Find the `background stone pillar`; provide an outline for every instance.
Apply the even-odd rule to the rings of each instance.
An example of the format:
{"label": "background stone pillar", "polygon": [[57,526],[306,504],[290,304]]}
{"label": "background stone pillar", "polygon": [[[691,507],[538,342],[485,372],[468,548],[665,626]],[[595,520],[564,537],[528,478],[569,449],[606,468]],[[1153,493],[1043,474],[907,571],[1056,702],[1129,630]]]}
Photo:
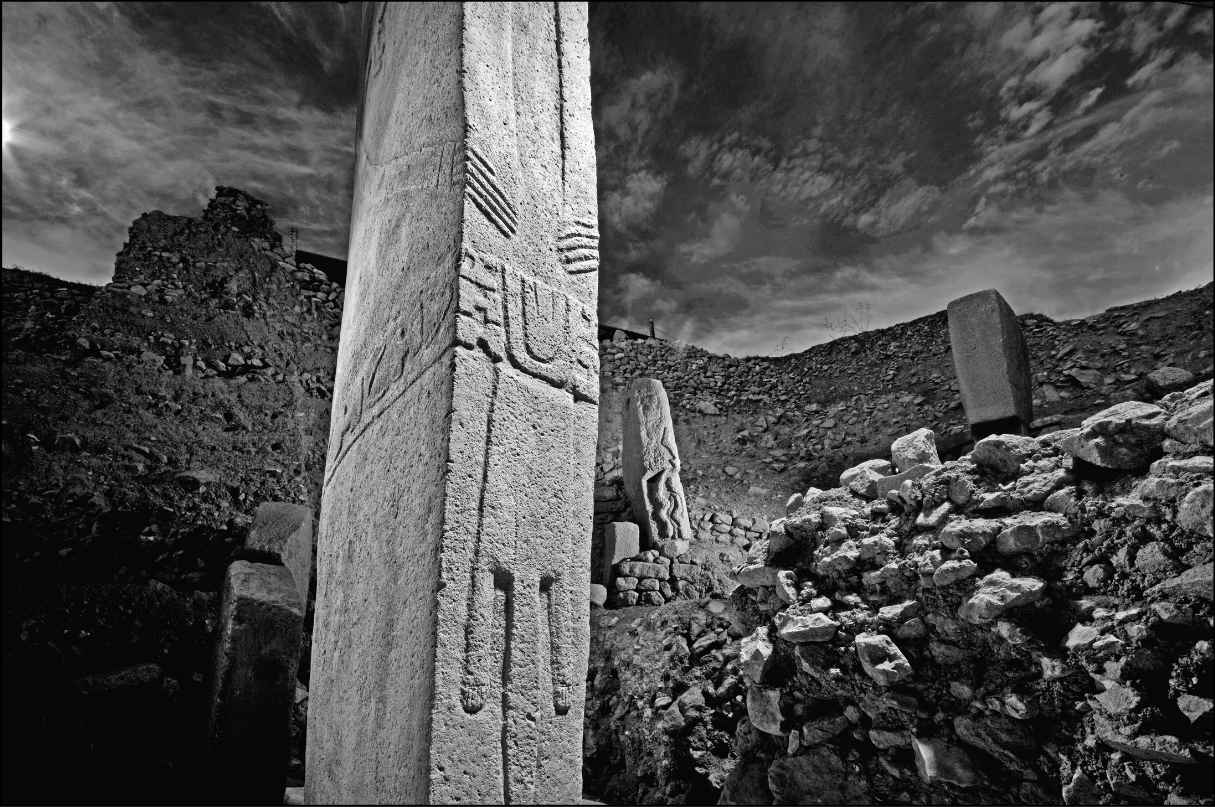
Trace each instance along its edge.
{"label": "background stone pillar", "polygon": [[974,440],[995,433],[1026,433],[1033,419],[1032,404],[1032,386],[1027,350],[1016,315],[997,290],[984,290],[957,299],[949,303],[947,311],[951,347],[962,400]]}
{"label": "background stone pillar", "polygon": [[598,386],[596,302],[598,239],[585,3],[387,4],[370,5],[346,296],[319,533],[306,776],[308,803],[566,803],[579,801]]}
{"label": "background stone pillar", "polygon": [[688,516],[685,493],[679,476],[680,464],[668,399],[661,382],[651,378],[638,378],[630,382],[624,407],[622,446],[623,480],[635,519],[640,526],[643,541],[647,547],[661,550],[666,555],[674,557],[686,551],[693,535]]}

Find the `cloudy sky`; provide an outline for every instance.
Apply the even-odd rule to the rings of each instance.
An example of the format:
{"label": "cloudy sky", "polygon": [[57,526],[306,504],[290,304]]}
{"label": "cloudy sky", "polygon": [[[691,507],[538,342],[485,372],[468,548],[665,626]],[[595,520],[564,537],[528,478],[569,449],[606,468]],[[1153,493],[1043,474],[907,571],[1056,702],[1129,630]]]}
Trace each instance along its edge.
{"label": "cloudy sky", "polygon": [[[1211,4],[598,3],[591,6],[592,72],[603,249],[601,319],[642,330],[653,317],[661,335],[736,354],[792,352],[858,327],[879,327],[941,310],[951,297],[997,286],[1017,310],[1075,317],[1212,280],[1213,112]],[[3,262],[94,283],[107,281],[130,220],[149,209],[196,216],[216,184],[238,185],[268,200],[281,227],[298,226],[301,248],[343,256],[349,215],[356,86],[357,4],[3,4]]]}

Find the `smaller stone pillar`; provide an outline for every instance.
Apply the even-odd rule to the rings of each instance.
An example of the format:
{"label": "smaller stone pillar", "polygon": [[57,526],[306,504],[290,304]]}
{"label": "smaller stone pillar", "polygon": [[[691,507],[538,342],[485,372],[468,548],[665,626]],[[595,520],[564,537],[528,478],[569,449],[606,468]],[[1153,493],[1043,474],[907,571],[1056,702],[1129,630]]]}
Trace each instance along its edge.
{"label": "smaller stone pillar", "polygon": [[293,703],[305,610],[292,574],[286,567],[239,560],[229,566],[224,584],[209,723],[209,736],[215,780],[205,783],[214,800],[282,804],[288,756],[290,710]]}
{"label": "smaller stone pillar", "polygon": [[680,464],[668,399],[660,380],[649,378],[636,378],[629,384],[624,407],[622,451],[623,480],[633,513],[647,547],[662,550],[664,554],[673,557],[685,551],[692,536],[684,490],[679,476]]}
{"label": "smaller stone pillar", "polygon": [[291,572],[300,596],[300,601],[306,605],[312,572],[314,550],[312,512],[308,506],[279,502],[264,502],[257,508],[252,526],[246,539],[241,557],[247,560],[285,566]]}
{"label": "smaller stone pillar", "polygon": [[602,576],[603,586],[610,586],[612,581],[612,570],[616,563],[634,556],[640,552],[640,539],[638,525],[628,522],[612,522],[605,526],[604,534]]}
{"label": "smaller stone pillar", "polygon": [[947,305],[950,340],[961,397],[974,440],[996,433],[1026,433],[1033,418],[1031,381],[1027,349],[1015,313],[997,290],[984,290],[954,300]]}

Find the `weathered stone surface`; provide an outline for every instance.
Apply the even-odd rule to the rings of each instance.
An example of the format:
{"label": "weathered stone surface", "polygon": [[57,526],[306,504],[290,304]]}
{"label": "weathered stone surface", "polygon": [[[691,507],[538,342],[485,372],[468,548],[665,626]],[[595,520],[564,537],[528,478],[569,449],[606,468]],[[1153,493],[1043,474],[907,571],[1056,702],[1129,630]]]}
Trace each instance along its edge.
{"label": "weathered stone surface", "polygon": [[1215,563],[1208,563],[1193,567],[1181,574],[1164,581],[1148,589],[1146,594],[1150,596],[1185,596],[1196,597],[1211,600],[1215,594],[1212,590],[1213,576],[1215,569]]}
{"label": "weathered stone surface", "polygon": [[995,620],[999,615],[1010,609],[1031,603],[1041,598],[1045,588],[1045,582],[1040,579],[1032,577],[1013,577],[1005,571],[999,570],[982,578],[975,593],[960,606],[958,613],[959,617],[973,624],[985,624]]}
{"label": "weathered stone surface", "polygon": [[1213,537],[1212,515],[1213,495],[1215,491],[1211,482],[1207,482],[1189,492],[1179,503],[1177,511],[1177,523],[1184,528],[1193,532]]}
{"label": "weathered stone surface", "polygon": [[1164,438],[1165,412],[1159,406],[1135,401],[1129,401],[1112,406],[1083,420],[1079,433],[1062,441],[1063,449],[1078,458],[1103,468],[1122,469],[1146,468],[1158,452]]}
{"label": "weathered stone surface", "polygon": [[768,772],[768,786],[775,804],[861,804],[870,803],[869,795],[861,782],[850,773],[844,762],[833,749],[818,746],[803,754],[779,759],[772,764]]}
{"label": "weathered stone surface", "polygon": [[892,471],[891,463],[884,459],[871,459],[863,462],[842,472],[839,478],[840,486],[848,489],[862,498],[871,499],[877,497],[877,490],[876,483],[880,478],[891,475]]}
{"label": "weathered stone surface", "polygon": [[1161,400],[1160,404],[1170,406],[1172,412],[1165,424],[1165,433],[1171,438],[1180,442],[1210,448],[1215,444],[1215,418],[1213,414],[1212,382],[1208,380],[1182,392],[1174,393]]}
{"label": "weathered stone surface", "polygon": [[978,716],[959,716],[954,718],[953,725],[958,736],[962,741],[991,755],[1005,765],[1022,771],[1032,759],[1036,746],[1032,730],[1023,722],[999,715]]}
{"label": "weathered stone surface", "polygon": [[1046,512],[1019,513],[1006,520],[1002,529],[996,537],[996,549],[1003,554],[1013,554],[1033,551],[1047,544],[1067,538],[1075,534],[1076,530],[1066,517],[1056,513]]}
{"label": "weathered stone surface", "polygon": [[607,591],[606,587],[600,584],[591,583],[589,589],[589,600],[592,605],[602,607],[606,604],[607,598]]}
{"label": "weathered stone surface", "polygon": [[979,782],[972,760],[964,750],[936,738],[924,739],[912,737],[912,745],[917,769],[923,781],[930,783],[938,781],[946,782],[963,787],[973,786]]}
{"label": "weathered stone surface", "polygon": [[928,464],[920,464],[912,467],[905,471],[878,479],[875,484],[877,499],[885,499],[888,493],[898,490],[905,481],[920,479],[935,468],[936,466]]}
{"label": "weathered stone surface", "polygon": [[771,660],[774,649],[768,634],[768,627],[757,627],[750,635],[743,638],[740,644],[739,660],[742,673],[747,680],[753,683],[761,682]]}
{"label": "weathered stone surface", "polygon": [[782,735],[781,725],[782,717],[780,706],[780,698],[781,692],[780,688],[754,685],[748,688],[746,698],[746,705],[748,718],[754,727],[768,734]]}
{"label": "weathered stone surface", "polygon": [[889,686],[909,678],[913,673],[910,663],[890,637],[883,634],[859,634],[854,642],[863,669],[874,681],[883,686]]}
{"label": "weathered stone surface", "polygon": [[294,696],[303,628],[304,606],[292,575],[286,567],[239,560],[228,566],[221,607],[209,723],[209,736],[216,771],[223,774],[213,783],[215,799],[276,803],[282,800],[288,759],[289,719]]}
{"label": "weathered stone surface", "polygon": [[823,642],[828,641],[834,637],[840,624],[822,613],[800,614],[791,614],[787,612],[780,612],[775,618],[778,636],[783,639],[794,643],[815,642]]}
{"label": "weathered stone surface", "polygon": [[1012,475],[1018,473],[1022,464],[1040,447],[1038,441],[1032,437],[1018,435],[1003,434],[984,437],[976,443],[970,454],[971,460],[977,465],[988,469],[1002,475]]}
{"label": "weathered stone surface", "polygon": [[241,555],[247,560],[284,566],[290,571],[299,591],[301,602],[307,602],[313,563],[314,544],[313,539],[312,510],[306,506],[281,502],[265,502],[258,506]]}
{"label": "weathered stone surface", "polygon": [[938,537],[944,546],[951,549],[963,548],[972,553],[980,551],[988,545],[999,533],[1002,527],[999,521],[984,519],[958,519],[948,523],[941,531]]}
{"label": "weathered stone surface", "polygon": [[950,342],[960,392],[967,418],[974,431],[982,431],[983,424],[1016,421],[1025,429],[1033,420],[1031,381],[1027,350],[1016,315],[997,290],[984,290],[951,301],[947,308]]}
{"label": "weathered stone surface", "polygon": [[979,567],[976,563],[967,559],[946,561],[933,572],[933,584],[937,587],[945,587],[969,578],[977,572]]}
{"label": "weathered stone surface", "polygon": [[664,564],[639,561],[626,561],[619,564],[617,568],[620,575],[629,577],[644,578],[653,578],[661,580],[669,579],[669,568]]}
{"label": "weathered stone surface", "polygon": [[308,803],[569,803],[580,799],[598,388],[596,301],[598,237],[585,4],[383,4],[367,7],[368,38],[345,299],[318,547],[318,579],[307,742]]}
{"label": "weathered stone surface", "polygon": [[899,473],[903,473],[918,465],[926,465],[935,466],[940,464],[935,442],[935,435],[931,429],[922,428],[898,438],[891,444],[891,452],[893,464]]}
{"label": "weathered stone surface", "polygon": [[613,522],[606,525],[604,532],[602,581],[610,581],[612,574],[612,567],[621,561],[636,556],[640,551],[640,534],[638,526],[630,522]]}
{"label": "weathered stone surface", "polygon": [[1158,368],[1147,374],[1145,379],[1150,390],[1157,395],[1162,395],[1187,388],[1194,382],[1194,375],[1183,368],[1171,366],[1165,366]]}
{"label": "weathered stone surface", "polygon": [[635,520],[642,526],[642,536],[647,546],[657,547],[670,540],[690,540],[694,534],[689,523],[685,493],[680,478],[680,463],[668,399],[661,382],[652,378],[636,378],[629,385],[624,406],[622,456],[624,486]]}

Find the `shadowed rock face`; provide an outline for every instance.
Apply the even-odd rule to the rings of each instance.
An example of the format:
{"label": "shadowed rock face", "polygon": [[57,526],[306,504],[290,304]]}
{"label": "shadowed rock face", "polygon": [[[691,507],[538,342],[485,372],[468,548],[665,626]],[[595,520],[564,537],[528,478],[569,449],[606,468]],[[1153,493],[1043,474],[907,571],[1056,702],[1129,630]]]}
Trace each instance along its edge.
{"label": "shadowed rock face", "polygon": [[318,548],[317,613],[309,701],[307,794],[309,803],[573,803],[581,798],[581,762],[598,368],[596,311],[598,240],[585,4],[382,4],[368,6],[368,43],[345,314],[339,359]]}
{"label": "shadowed rock face", "polygon": [[[203,756],[210,677],[223,571],[239,550],[259,502],[315,503],[320,484],[341,301],[340,290],[281,251],[262,202],[242,192],[221,191],[204,218],[148,213],[135,220],[116,262],[114,283],[87,290],[7,268],[2,282],[4,335],[3,532],[6,798],[172,801]],[[57,756],[73,759],[74,776],[47,779],[44,760]]]}

